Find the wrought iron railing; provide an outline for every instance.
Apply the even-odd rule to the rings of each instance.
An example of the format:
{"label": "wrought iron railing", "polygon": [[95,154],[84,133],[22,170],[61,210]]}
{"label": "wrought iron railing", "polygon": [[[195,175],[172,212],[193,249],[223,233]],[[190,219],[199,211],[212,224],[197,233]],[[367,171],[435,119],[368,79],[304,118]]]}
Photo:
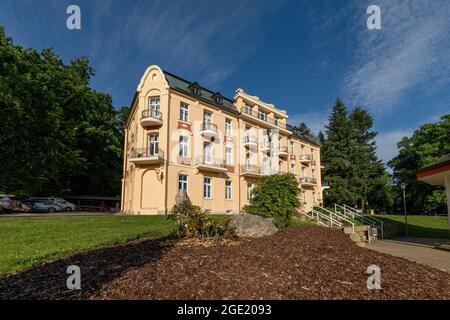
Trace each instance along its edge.
{"label": "wrought iron railing", "polygon": [[209,166],[222,168],[226,168],[226,164],[225,160],[219,158],[215,158],[202,156],[198,156],[196,159],[196,165],[205,165]]}
{"label": "wrought iron railing", "polygon": [[311,177],[301,177],[301,182],[304,183],[316,184],[317,182],[317,180],[315,178]]}
{"label": "wrought iron railing", "polygon": [[257,143],[258,139],[256,138],[258,137],[248,135],[244,136],[243,142],[246,143]]}
{"label": "wrought iron railing", "polygon": [[249,115],[258,119],[266,122],[270,124],[274,125],[283,129],[286,129],[286,124],[282,122],[281,123],[278,119],[272,118],[268,116],[261,117],[259,111],[254,110],[248,107],[245,107],[245,106],[241,108],[241,112],[245,114]]}
{"label": "wrought iron railing", "polygon": [[142,115],[141,119],[148,118],[154,118],[160,120],[162,120],[162,114],[159,110],[151,109],[147,109],[143,111],[142,110]]}
{"label": "wrought iron railing", "polygon": [[201,131],[204,131],[209,130],[213,131],[217,133],[218,132],[218,128],[217,125],[214,124],[210,122],[205,122],[201,124]]}
{"label": "wrought iron railing", "polygon": [[158,148],[146,147],[148,148],[136,148],[132,149],[130,154],[130,158],[144,158],[157,157],[160,159],[164,159],[164,151]]}
{"label": "wrought iron railing", "polygon": [[246,172],[260,174],[262,172],[261,167],[253,165],[247,164],[245,164],[241,166],[241,170],[242,172]]}
{"label": "wrought iron railing", "polygon": [[309,160],[310,162],[311,158],[311,155],[307,154],[302,154],[304,155],[300,155],[300,160]]}

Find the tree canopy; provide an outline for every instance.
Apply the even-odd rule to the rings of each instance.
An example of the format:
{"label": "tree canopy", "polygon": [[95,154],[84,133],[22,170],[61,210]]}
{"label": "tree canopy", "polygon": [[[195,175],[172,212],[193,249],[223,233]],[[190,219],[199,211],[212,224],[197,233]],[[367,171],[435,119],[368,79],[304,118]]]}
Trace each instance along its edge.
{"label": "tree canopy", "polygon": [[[416,177],[416,172],[421,168],[437,160],[444,155],[450,154],[450,113],[441,117],[440,121],[423,125],[415,131],[411,137],[404,137],[398,144],[399,154],[387,164],[392,168],[394,182],[398,186],[402,183],[406,183],[406,191],[407,211],[413,213],[421,214],[428,213],[446,213],[446,200],[445,191],[443,187],[432,186],[420,181]],[[395,207],[399,212],[403,207],[401,189],[397,187],[395,195]]]}
{"label": "tree canopy", "polygon": [[12,40],[5,35],[4,29],[0,26],[0,142],[2,149],[0,160],[0,192],[28,195],[86,194],[119,195],[122,160],[122,133],[120,113],[113,108],[111,96],[94,90],[89,87],[90,80],[94,73],[87,58],[76,58],[66,65],[52,49],[45,49],[40,52],[15,45]]}
{"label": "tree canopy", "polygon": [[331,206],[335,203],[352,205],[361,208],[371,207],[385,212],[392,204],[390,177],[387,173],[383,164],[377,157],[375,140],[377,133],[372,130],[373,120],[369,113],[358,106],[349,114],[344,103],[338,97],[332,109],[325,134],[320,133],[319,137],[322,143],[322,163],[325,167],[323,174],[324,179],[330,183],[330,189],[326,191],[324,198],[326,205]]}

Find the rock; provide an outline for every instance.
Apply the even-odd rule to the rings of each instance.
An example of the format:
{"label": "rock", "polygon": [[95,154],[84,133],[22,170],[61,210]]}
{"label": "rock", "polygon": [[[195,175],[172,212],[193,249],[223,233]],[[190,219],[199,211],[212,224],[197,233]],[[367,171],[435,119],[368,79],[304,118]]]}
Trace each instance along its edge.
{"label": "rock", "polygon": [[272,218],[264,218],[259,216],[248,214],[239,214],[233,216],[230,223],[231,226],[236,228],[237,235],[240,237],[246,237],[255,238],[269,236],[275,234],[278,230],[273,222]]}

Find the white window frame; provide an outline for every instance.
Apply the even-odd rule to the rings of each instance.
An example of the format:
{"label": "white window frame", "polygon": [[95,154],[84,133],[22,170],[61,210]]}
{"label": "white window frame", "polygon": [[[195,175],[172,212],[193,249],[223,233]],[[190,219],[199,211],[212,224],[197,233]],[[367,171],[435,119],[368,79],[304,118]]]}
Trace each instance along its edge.
{"label": "white window frame", "polygon": [[253,193],[254,187],[253,183],[248,183],[247,186],[247,200],[251,200],[253,196]]}
{"label": "white window frame", "polygon": [[231,146],[226,146],[225,151],[225,162],[227,166],[232,166],[233,164],[233,147]]}
{"label": "white window frame", "polygon": [[[188,175],[184,174],[179,174],[178,177],[178,189],[179,191],[184,190],[187,192],[188,190]],[[184,178],[186,179],[182,179],[182,177]]]}
{"label": "white window frame", "polygon": [[232,120],[228,118],[226,118],[225,121],[225,134],[228,136],[232,136],[233,132],[232,127]]}
{"label": "white window frame", "polygon": [[180,135],[179,138],[179,156],[182,157],[189,157],[189,137],[185,135]]}
{"label": "white window frame", "polygon": [[212,164],[213,160],[213,145],[210,143],[206,143],[205,141],[203,149],[203,161],[204,163],[209,165]]}
{"label": "white window frame", "polygon": [[160,97],[150,97],[149,100],[149,104],[150,116],[155,117],[159,117],[160,113]]}
{"label": "white window frame", "polygon": [[262,120],[267,122],[268,114],[268,113],[261,110],[258,110],[258,119]]}
{"label": "white window frame", "polygon": [[185,102],[181,102],[180,105],[180,120],[184,122],[188,122],[189,120],[189,105],[186,103]]}
{"label": "white window frame", "polygon": [[204,177],[203,182],[203,197],[206,199],[212,199],[212,178],[208,177]]}
{"label": "white window frame", "polygon": [[[159,152],[159,133],[153,132],[148,134],[148,155],[151,156],[157,156]],[[156,137],[156,139],[152,140],[152,137]]]}
{"label": "white window frame", "polygon": [[225,180],[225,199],[228,200],[232,200],[232,180]]}

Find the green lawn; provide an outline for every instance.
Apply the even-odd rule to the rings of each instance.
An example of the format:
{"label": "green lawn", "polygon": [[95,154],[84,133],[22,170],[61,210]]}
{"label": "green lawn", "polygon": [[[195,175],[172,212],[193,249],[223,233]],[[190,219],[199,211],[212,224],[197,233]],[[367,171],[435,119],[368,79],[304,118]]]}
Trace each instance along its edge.
{"label": "green lawn", "polygon": [[71,253],[84,251],[90,249],[117,244],[142,237],[161,236],[167,236],[173,229],[172,222],[167,220],[165,216],[103,216],[99,217],[59,217],[37,218],[0,218],[0,276],[25,269],[55,258],[66,256]]}
{"label": "green lawn", "polygon": [[[435,216],[413,215],[408,216],[408,228],[410,237],[435,238],[445,238],[450,239],[450,232],[448,228],[448,218],[445,216]],[[402,225],[402,231],[405,232],[404,215],[376,215],[375,217],[382,220],[387,223],[398,223]]]}

